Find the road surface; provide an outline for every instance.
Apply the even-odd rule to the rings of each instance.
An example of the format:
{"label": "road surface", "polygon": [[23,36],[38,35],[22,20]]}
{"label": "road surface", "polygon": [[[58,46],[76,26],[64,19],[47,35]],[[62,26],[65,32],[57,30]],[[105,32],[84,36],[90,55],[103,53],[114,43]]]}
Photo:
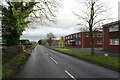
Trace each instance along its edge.
{"label": "road surface", "polygon": [[15,78],[70,78],[76,80],[74,79],[81,78],[118,78],[118,73],[109,69],[107,69],[103,67],[87,62],[76,58],[68,55],[63,54],[59,52],[57,52],[53,50],[52,50],[40,45],[37,45],[33,51],[30,57],[24,66],[16,76]]}

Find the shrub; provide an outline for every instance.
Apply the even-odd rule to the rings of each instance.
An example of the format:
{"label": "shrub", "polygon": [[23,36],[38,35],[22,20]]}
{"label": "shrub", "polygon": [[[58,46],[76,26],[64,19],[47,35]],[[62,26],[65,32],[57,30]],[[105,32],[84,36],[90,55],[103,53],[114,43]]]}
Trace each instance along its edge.
{"label": "shrub", "polygon": [[2,69],[3,73],[2,71],[2,76],[3,80],[9,79],[10,78],[15,75],[15,74],[19,69],[21,66],[26,60],[28,56],[28,54],[24,54],[26,53],[22,54],[24,53],[18,55],[12,59],[7,63],[3,65]]}

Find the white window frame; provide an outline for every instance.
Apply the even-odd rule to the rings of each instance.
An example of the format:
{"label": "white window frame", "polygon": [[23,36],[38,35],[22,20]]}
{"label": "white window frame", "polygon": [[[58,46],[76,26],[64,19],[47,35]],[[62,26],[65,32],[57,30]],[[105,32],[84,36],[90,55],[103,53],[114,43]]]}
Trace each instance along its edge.
{"label": "white window frame", "polygon": [[119,25],[118,24],[116,25],[110,26],[109,28],[109,32],[112,32],[119,31]]}
{"label": "white window frame", "polygon": [[89,34],[87,33],[85,33],[85,37],[89,37]]}
{"label": "white window frame", "polygon": [[67,35],[66,38],[67,40]]}
{"label": "white window frame", "polygon": [[98,40],[97,43],[97,45],[102,45],[103,43],[103,41],[102,40]]}
{"label": "white window frame", "polygon": [[109,39],[109,45],[119,45],[120,41],[119,39]]}
{"label": "white window frame", "polygon": [[80,46],[81,45],[81,41],[79,41]]}
{"label": "white window frame", "polygon": [[93,37],[95,37],[95,34],[93,32]]}
{"label": "white window frame", "polygon": [[67,42],[66,43],[67,45]]}
{"label": "white window frame", "polygon": [[78,44],[77,40],[75,44]]}
{"label": "white window frame", "polygon": [[78,35],[76,33],[76,38],[78,38]]}

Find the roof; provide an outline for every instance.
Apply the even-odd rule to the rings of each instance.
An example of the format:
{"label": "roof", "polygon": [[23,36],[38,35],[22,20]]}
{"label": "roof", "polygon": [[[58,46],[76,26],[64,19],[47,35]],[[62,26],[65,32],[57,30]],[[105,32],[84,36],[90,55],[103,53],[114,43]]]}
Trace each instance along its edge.
{"label": "roof", "polygon": [[[81,33],[89,33],[89,31],[83,31],[85,32],[80,32],[69,34],[70,35],[66,35],[64,36],[68,36]],[[96,32],[103,32],[101,31],[93,31]]]}
{"label": "roof", "polygon": [[103,25],[103,27],[113,25],[120,23],[120,20],[117,21],[109,23]]}
{"label": "roof", "polygon": [[60,38],[52,38],[52,40],[60,40]]}

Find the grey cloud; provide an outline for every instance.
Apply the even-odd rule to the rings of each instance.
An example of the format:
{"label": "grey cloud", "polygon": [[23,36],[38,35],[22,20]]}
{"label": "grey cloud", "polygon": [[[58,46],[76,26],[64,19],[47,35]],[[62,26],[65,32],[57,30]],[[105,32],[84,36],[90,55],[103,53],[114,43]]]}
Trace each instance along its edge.
{"label": "grey cloud", "polygon": [[22,36],[20,37],[23,38],[28,38],[28,39],[37,41],[38,40],[41,38],[46,38],[47,33],[52,32],[55,36],[60,38],[61,36],[65,36],[65,35],[77,32],[81,31],[80,30],[80,26],[78,26],[76,25],[78,21],[75,20],[77,20],[73,15],[70,8],[74,7],[70,5],[73,5],[74,1],[75,0],[65,0],[66,4],[64,4],[64,8],[60,10],[57,14],[57,19],[56,24],[51,24],[51,23],[48,25],[40,25],[42,24],[38,22],[34,23],[31,23],[31,27],[35,28],[33,29],[28,29],[27,27],[26,31],[24,31]]}
{"label": "grey cloud", "polygon": [[45,27],[39,26],[38,28],[32,29],[26,29],[26,31],[22,33],[24,34],[20,37],[23,39],[25,38],[30,39],[34,39],[38,40],[42,38],[46,38],[47,34],[48,33],[52,32],[55,36],[61,38],[59,37],[64,36],[71,33],[76,32],[76,28],[75,27],[67,28],[69,29],[63,28],[52,27],[48,26],[50,27],[46,26],[47,27],[43,26]]}

